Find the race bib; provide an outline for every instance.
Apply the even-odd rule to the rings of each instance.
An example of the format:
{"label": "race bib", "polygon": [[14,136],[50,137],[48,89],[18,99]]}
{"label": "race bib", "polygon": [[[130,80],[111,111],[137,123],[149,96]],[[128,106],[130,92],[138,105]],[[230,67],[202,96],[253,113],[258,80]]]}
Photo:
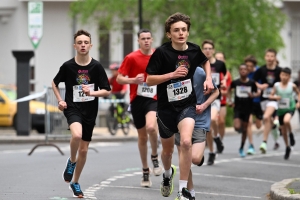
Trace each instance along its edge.
{"label": "race bib", "polygon": [[[82,102],[91,101],[95,99],[95,97],[90,96],[86,96],[84,92],[82,90],[82,86],[80,85],[76,85],[74,86],[73,87],[73,102]],[[94,84],[88,84],[90,91],[94,91]]]}
{"label": "race bib", "polygon": [[278,108],[282,109],[286,109],[290,108],[290,99],[288,98],[283,98],[279,100],[278,104]]}
{"label": "race bib", "polygon": [[156,95],[157,91],[157,86],[148,86],[144,81],[143,83],[138,85],[137,95],[146,97],[151,98],[152,98]]}
{"label": "race bib", "polygon": [[236,93],[237,97],[241,98],[245,98],[249,97],[249,93],[251,93],[251,87],[249,86],[236,86]]}
{"label": "race bib", "polygon": [[169,102],[172,102],[181,100],[187,98],[192,92],[192,83],[190,79],[185,80],[167,85],[167,93]]}
{"label": "race bib", "polygon": [[263,95],[261,95],[265,98],[269,98],[270,94],[271,94],[272,88],[267,88],[263,91]]}
{"label": "race bib", "polygon": [[219,85],[220,83],[220,74],[218,73],[212,73],[212,78],[216,85]]}

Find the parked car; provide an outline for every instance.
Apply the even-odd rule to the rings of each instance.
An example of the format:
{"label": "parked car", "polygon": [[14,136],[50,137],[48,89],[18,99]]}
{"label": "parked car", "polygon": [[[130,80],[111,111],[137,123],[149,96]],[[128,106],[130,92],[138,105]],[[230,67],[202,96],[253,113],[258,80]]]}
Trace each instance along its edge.
{"label": "parked car", "polygon": [[[15,87],[3,85],[0,84],[0,127],[16,127],[17,102],[15,102],[17,96]],[[31,117],[31,125],[32,129],[36,129],[38,133],[45,133],[45,103],[41,101],[31,100],[29,103],[29,109]],[[50,115],[50,132],[53,128],[54,122],[59,123],[61,114],[59,110],[56,106],[51,105],[47,105],[47,109]]]}

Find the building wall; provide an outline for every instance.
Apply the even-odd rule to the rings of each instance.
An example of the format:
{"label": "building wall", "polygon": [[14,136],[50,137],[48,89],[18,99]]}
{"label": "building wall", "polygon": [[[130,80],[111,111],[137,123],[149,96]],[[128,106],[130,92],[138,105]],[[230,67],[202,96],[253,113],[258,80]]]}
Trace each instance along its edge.
{"label": "building wall", "polygon": [[[83,26],[77,23],[73,27],[73,19],[68,15],[70,2],[44,2],[43,21],[43,36],[37,49],[35,51],[28,36],[28,26],[27,1],[10,0],[15,2],[15,9],[6,23],[0,23],[0,35],[2,39],[2,48],[0,48],[0,84],[16,84],[16,61],[12,54],[12,50],[33,50],[35,53],[35,57],[30,61],[32,65],[35,65],[35,75],[36,91],[40,91],[43,90],[44,86],[50,86],[52,80],[58,71],[60,66],[75,55],[73,47],[73,35],[75,30],[83,28],[87,30],[91,33],[93,46],[90,55],[97,60],[99,56],[98,52],[99,44],[97,35],[99,29],[93,24],[85,25]],[[0,9],[4,7],[0,4]]]}

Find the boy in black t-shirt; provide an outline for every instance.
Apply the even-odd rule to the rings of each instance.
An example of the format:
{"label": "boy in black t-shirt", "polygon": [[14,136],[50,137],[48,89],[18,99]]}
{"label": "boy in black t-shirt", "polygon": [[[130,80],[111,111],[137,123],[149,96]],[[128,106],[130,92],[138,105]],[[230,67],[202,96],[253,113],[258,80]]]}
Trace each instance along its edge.
{"label": "boy in black t-shirt", "polygon": [[199,46],[192,43],[187,42],[190,26],[190,17],[180,13],[175,13],[168,18],[165,23],[165,31],[167,36],[171,41],[164,44],[153,53],[146,69],[148,74],[146,82],[148,86],[157,85],[157,98],[158,102],[157,109],[157,118],[162,147],[161,159],[164,166],[165,171],[163,175],[163,180],[161,184],[161,194],[166,197],[171,195],[173,188],[173,179],[176,172],[175,166],[171,166],[172,156],[174,148],[174,133],[180,132],[180,138],[181,154],[179,163],[180,169],[179,191],[177,199],[185,199],[189,200],[191,197],[190,193],[187,189],[187,183],[192,160],[191,149],[192,146],[191,141],[192,133],[194,128],[196,112],[196,98],[193,83],[193,76],[197,66],[202,66],[206,72],[206,80],[204,83],[204,94],[210,93],[214,88],[212,81],[209,62],[202,52]]}
{"label": "boy in black t-shirt", "polygon": [[[67,165],[63,173],[63,178],[65,182],[70,183],[69,187],[73,193],[73,197],[83,198],[84,195],[78,182],[82,171],[86,161],[88,147],[91,140],[97,114],[98,110],[98,97],[104,97],[109,95],[111,90],[107,76],[101,64],[97,61],[90,57],[89,52],[92,46],[91,41],[91,36],[87,31],[79,30],[74,36],[74,47],[77,52],[76,56],[63,64],[52,82],[52,87],[55,95],[58,101],[58,108],[63,111],[69,125],[72,136],[70,142],[70,149],[71,155],[67,161]],[[65,82],[66,93],[65,94],[65,100],[61,97],[58,86],[60,82]]]}
{"label": "boy in black t-shirt", "polygon": [[[247,137],[247,130],[250,114],[251,116],[253,100],[254,97],[258,97],[261,93],[257,92],[257,87],[254,81],[249,79],[248,77],[248,73],[247,66],[243,64],[239,66],[239,70],[240,78],[233,81],[229,89],[228,96],[228,103],[229,105],[234,107],[234,127],[236,131],[242,134],[241,143],[240,150],[239,148],[239,153],[241,157],[245,157],[244,149],[244,145]],[[231,102],[231,92],[234,88],[235,94],[234,102],[235,103]]]}

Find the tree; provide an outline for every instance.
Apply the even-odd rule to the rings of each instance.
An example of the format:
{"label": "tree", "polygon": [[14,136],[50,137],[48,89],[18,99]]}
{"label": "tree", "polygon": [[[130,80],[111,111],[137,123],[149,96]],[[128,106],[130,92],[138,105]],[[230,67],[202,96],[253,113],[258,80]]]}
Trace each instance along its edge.
{"label": "tree", "polygon": [[[227,57],[227,66],[230,68],[236,68],[242,62],[244,57],[251,54],[257,57],[260,65],[264,63],[263,59],[264,53],[267,48],[274,48],[278,50],[284,46],[283,41],[280,35],[280,30],[282,29],[286,19],[285,14],[269,0],[143,0],[143,20],[148,21],[157,20],[163,26],[165,21],[168,16],[176,12],[181,12],[191,17],[191,28],[189,41],[200,45],[204,39],[212,39],[215,43],[215,47],[217,51],[223,51]],[[86,22],[91,19],[95,20],[107,27],[113,28],[113,18],[116,17],[122,19],[134,19],[138,25],[138,0],[80,0],[71,4],[71,14],[80,18],[82,22]]]}

